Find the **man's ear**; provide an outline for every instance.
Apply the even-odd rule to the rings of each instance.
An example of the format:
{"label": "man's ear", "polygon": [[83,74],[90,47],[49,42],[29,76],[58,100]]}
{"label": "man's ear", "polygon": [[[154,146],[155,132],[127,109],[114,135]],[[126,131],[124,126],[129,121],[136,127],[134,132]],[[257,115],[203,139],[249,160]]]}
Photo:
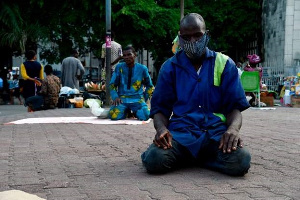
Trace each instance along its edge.
{"label": "man's ear", "polygon": [[211,37],[210,31],[208,30],[205,31],[208,36]]}

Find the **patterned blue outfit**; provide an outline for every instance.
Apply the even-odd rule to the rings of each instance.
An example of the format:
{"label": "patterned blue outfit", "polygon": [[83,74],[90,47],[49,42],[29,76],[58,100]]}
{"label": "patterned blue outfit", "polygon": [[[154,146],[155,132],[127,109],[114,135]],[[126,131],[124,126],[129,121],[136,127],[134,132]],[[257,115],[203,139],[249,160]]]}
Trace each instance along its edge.
{"label": "patterned blue outfit", "polygon": [[139,63],[135,63],[135,65],[130,69],[125,62],[123,63],[119,63],[116,67],[110,82],[110,92],[112,100],[114,100],[119,97],[122,101],[121,105],[111,107],[109,114],[110,119],[117,120],[126,118],[127,111],[132,110],[133,112],[139,120],[148,120],[150,112],[146,102],[153,93],[154,87],[146,66]]}
{"label": "patterned blue outfit", "polygon": [[[157,160],[161,155],[166,155],[167,163],[172,163],[167,159],[174,157],[179,157],[186,158],[186,155],[196,158],[200,157],[200,152],[213,148],[217,153],[219,143],[223,134],[227,130],[227,126],[222,118],[219,114],[225,116],[235,109],[242,111],[246,109],[250,106],[247,101],[238,74],[235,64],[229,57],[226,62],[219,87],[214,85],[214,71],[216,56],[216,52],[210,50],[206,48],[205,58],[199,74],[197,73],[189,59],[183,51],[179,51],[171,58],[166,61],[161,68],[156,86],[151,101],[151,106],[150,117],[152,117],[157,113],[161,113],[169,120],[168,129],[171,133],[173,137],[173,147],[169,151],[175,151],[169,154],[167,150],[160,149],[153,144],[142,155],[143,163],[148,166],[147,170],[155,172],[154,168],[162,163],[162,168],[172,168],[167,164],[162,160]],[[190,153],[181,155],[181,148],[188,150]],[[153,163],[152,168],[149,162]],[[249,155],[247,162],[250,161]]]}

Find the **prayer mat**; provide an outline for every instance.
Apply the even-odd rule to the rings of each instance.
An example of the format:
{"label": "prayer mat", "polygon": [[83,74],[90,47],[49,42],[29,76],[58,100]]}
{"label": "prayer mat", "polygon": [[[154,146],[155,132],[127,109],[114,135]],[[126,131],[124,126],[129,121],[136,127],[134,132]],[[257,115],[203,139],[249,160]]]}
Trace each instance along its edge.
{"label": "prayer mat", "polygon": [[135,119],[114,120],[106,119],[101,119],[97,117],[44,117],[42,118],[27,118],[19,120],[6,123],[5,124],[5,125],[14,124],[44,124],[48,123],[52,124],[57,123],[77,123],[92,124],[100,124],[129,125],[133,125],[146,124],[148,123],[152,120],[150,119],[146,121],[142,121]]}
{"label": "prayer mat", "polygon": [[0,199],[3,200],[46,200],[46,199],[38,197],[38,196],[31,194],[18,190],[10,190],[6,191],[0,192]]}

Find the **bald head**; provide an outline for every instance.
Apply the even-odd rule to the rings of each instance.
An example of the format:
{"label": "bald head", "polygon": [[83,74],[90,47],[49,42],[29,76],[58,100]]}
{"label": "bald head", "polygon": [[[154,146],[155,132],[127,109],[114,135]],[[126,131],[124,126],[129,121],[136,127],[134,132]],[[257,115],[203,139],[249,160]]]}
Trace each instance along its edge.
{"label": "bald head", "polygon": [[197,13],[191,13],[189,14],[188,14],[181,20],[180,25],[180,32],[182,28],[183,29],[188,29],[186,28],[192,29],[196,29],[200,27],[203,32],[204,30],[205,32],[206,28],[205,22],[202,16]]}
{"label": "bald head", "polygon": [[194,41],[198,40],[205,34],[206,30],[206,26],[204,20],[201,15],[200,15],[196,13],[191,13],[187,15],[181,20],[180,27],[180,36],[185,40],[190,41]]}

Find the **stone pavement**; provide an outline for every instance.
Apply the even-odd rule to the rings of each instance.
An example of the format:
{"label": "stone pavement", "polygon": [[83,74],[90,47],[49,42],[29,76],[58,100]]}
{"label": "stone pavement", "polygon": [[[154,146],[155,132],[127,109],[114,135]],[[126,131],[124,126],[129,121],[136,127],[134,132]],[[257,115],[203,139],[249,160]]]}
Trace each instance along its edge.
{"label": "stone pavement", "polygon": [[49,200],[105,200],[109,199],[132,200],[160,199],[165,200],[197,199],[202,200],[212,199],[219,200],[294,200],[300,199],[300,108],[294,108],[276,107],[276,110],[259,110],[249,109],[243,112],[244,117],[242,131],[244,142],[252,154],[251,169],[245,177],[232,177],[215,172],[200,168],[191,168],[183,169],[163,175],[150,175],[146,173],[141,163],[140,155],[152,141],[154,134],[153,124],[137,125],[103,125],[81,124],[41,124],[3,125],[7,122],[32,117],[91,116],[90,110],[85,108],[79,109],[60,109],[28,113],[21,110],[19,114],[1,114],[5,106],[0,106],[0,191],[15,189],[21,190]]}

